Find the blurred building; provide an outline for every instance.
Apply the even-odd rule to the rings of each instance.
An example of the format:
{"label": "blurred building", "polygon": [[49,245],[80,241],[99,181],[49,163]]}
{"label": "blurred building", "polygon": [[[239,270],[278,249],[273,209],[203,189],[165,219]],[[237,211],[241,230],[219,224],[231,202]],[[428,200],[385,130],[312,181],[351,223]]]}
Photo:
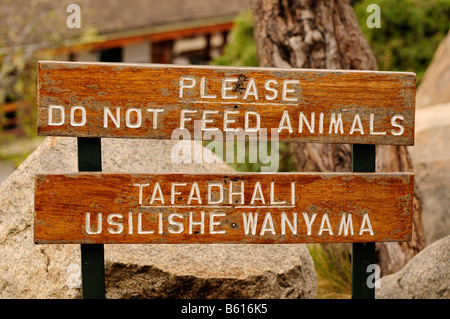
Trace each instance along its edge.
{"label": "blurred building", "polygon": [[236,16],[241,10],[249,8],[246,0],[136,0],[129,1],[106,0],[81,1],[80,6],[82,17],[81,24],[94,28],[101,37],[101,41],[93,45],[73,47],[67,53],[67,60],[84,61],[108,61],[133,63],[138,62],[167,63],[194,64],[206,64],[213,58],[221,53],[227,37]]}
{"label": "blurred building", "polygon": [[[5,56],[10,48],[20,47],[20,54],[29,50],[46,50],[56,60],[95,62],[158,63],[191,64],[206,64],[222,52],[235,18],[241,10],[249,9],[249,0],[122,0],[33,0],[1,0],[0,5],[0,63],[9,60]],[[15,129],[18,125],[17,114],[17,103],[14,99],[14,94],[5,95],[13,97],[0,102],[0,131],[7,132]],[[80,28],[69,28],[67,22],[74,11],[68,10],[69,4],[77,4],[80,10]],[[89,31],[96,34],[89,39]]]}

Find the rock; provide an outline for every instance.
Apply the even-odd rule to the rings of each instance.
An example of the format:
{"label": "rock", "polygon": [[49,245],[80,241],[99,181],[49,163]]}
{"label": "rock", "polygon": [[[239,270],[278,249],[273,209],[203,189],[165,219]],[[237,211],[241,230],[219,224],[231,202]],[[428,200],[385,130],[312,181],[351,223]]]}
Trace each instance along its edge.
{"label": "rock", "polygon": [[422,224],[426,244],[429,244],[437,240],[450,235],[450,168],[450,138],[450,103],[430,106],[416,111],[416,132],[415,145],[409,148],[409,152],[414,165],[415,181],[421,195],[422,215]]}
{"label": "rock", "polygon": [[[312,259],[306,245],[217,245],[105,245],[106,298],[316,298],[317,280]],[[71,172],[77,171],[76,138],[51,137],[45,140],[0,187],[0,294],[0,298],[80,298],[80,245],[34,245],[33,240],[34,173]],[[170,152],[175,141],[110,139],[102,139],[103,172],[232,172],[231,168],[222,162],[211,164],[174,164],[170,159]]]}
{"label": "rock", "polygon": [[450,152],[450,142],[448,138],[450,131],[450,31],[439,45],[417,91],[416,102],[415,145],[407,148],[412,161],[416,184],[421,200],[421,212],[424,238],[427,245],[450,234],[450,194],[448,190],[450,185]]}
{"label": "rock", "polygon": [[420,85],[417,90],[416,99],[416,106],[418,110],[437,104],[446,103],[450,102],[450,31],[441,42],[433,57],[431,64],[428,67]]}
{"label": "rock", "polygon": [[450,299],[450,235],[439,240],[428,246],[407,263],[403,269],[395,273],[381,278],[379,283],[380,287],[376,289],[376,299]]}
{"label": "rock", "polygon": [[[109,265],[107,269],[108,285],[108,298],[195,298],[210,299],[226,298],[231,299],[262,298],[274,298],[278,299],[291,298],[315,298],[317,285],[312,260],[305,262],[304,253],[298,247],[287,245],[217,245],[208,246],[204,245],[154,245],[147,249],[136,245],[131,248],[111,251],[108,260]],[[135,257],[144,254],[138,263],[132,262]]]}

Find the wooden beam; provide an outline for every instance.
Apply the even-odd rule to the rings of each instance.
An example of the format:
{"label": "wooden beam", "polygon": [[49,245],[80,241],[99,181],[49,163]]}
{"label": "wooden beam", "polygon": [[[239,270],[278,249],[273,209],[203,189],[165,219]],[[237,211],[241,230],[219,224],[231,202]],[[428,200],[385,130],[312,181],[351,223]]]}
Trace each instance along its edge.
{"label": "wooden beam", "polygon": [[153,32],[147,32],[142,34],[121,36],[120,35],[115,38],[107,38],[100,42],[87,43],[53,49],[44,50],[49,54],[58,55],[70,53],[95,50],[108,49],[130,45],[146,41],[154,43],[165,41],[191,37],[199,35],[229,32],[232,28],[234,24],[232,21],[223,23],[200,26],[195,26],[178,29],[165,30],[161,31],[157,30]]}

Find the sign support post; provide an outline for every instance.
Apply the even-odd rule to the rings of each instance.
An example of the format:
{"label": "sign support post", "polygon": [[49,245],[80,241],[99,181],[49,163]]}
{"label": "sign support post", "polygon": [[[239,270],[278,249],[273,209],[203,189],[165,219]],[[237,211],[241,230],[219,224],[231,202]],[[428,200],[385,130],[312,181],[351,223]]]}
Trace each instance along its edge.
{"label": "sign support post", "polygon": [[[369,288],[367,281],[368,276],[367,267],[371,264],[375,264],[376,260],[375,249],[375,242],[371,242],[367,243],[352,243],[352,299],[375,299],[375,287]],[[352,144],[352,172],[375,172],[375,155],[376,145]]]}
{"label": "sign support post", "polygon": [[[105,286],[104,263],[104,244],[81,244],[82,283],[82,294],[84,299],[105,299]],[[101,154],[101,138],[89,138],[77,137],[78,157],[78,170],[91,172],[102,171]]]}

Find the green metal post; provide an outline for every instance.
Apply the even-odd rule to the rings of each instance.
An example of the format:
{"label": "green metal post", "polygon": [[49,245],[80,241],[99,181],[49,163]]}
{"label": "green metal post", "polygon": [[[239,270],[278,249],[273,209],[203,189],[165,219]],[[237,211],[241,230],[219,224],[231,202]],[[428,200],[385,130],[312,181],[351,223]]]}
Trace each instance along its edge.
{"label": "green metal post", "polygon": [[[370,264],[375,264],[376,260],[375,249],[375,243],[353,243],[352,248],[352,299],[375,299],[375,288],[368,285],[367,280],[371,274],[367,268]],[[375,172],[375,145],[370,145],[354,144],[352,147],[352,172]]]}
{"label": "green metal post", "polygon": [[[104,244],[81,244],[82,283],[82,294],[84,299],[105,299],[105,285],[104,262]],[[82,138],[77,138],[78,154],[78,168],[79,172],[86,171],[94,172],[98,171],[102,171],[101,154],[101,138]]]}

